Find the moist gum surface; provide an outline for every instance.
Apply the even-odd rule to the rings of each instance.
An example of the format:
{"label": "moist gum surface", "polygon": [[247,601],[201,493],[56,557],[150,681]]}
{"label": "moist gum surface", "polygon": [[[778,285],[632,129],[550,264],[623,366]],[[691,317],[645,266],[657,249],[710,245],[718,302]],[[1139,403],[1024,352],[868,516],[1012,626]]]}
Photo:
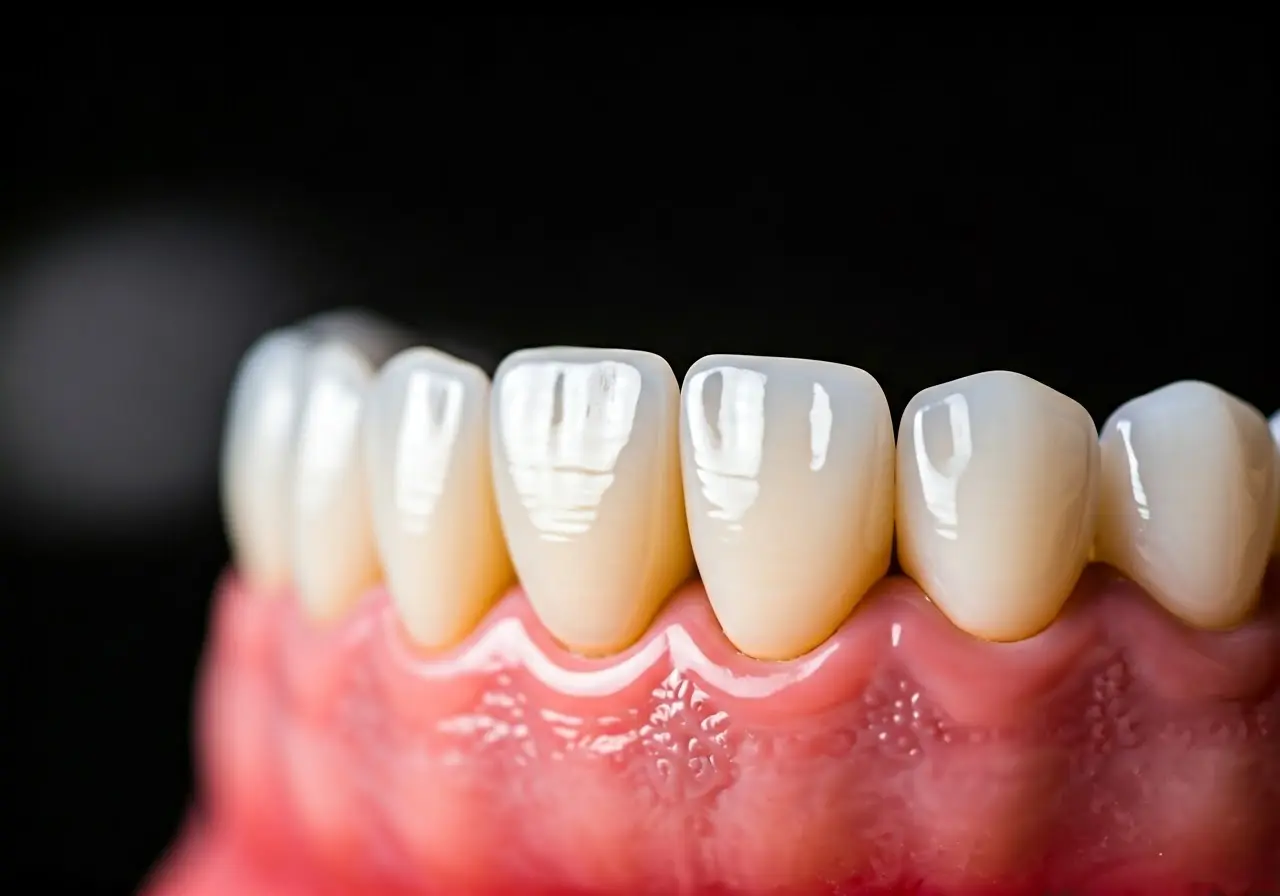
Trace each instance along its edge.
{"label": "moist gum surface", "polygon": [[429,658],[412,652],[382,590],[369,593],[342,624],[320,628],[300,618],[295,601],[250,592],[229,576],[218,597],[202,695],[201,730],[204,815],[168,878],[171,896],[194,896],[224,873],[246,892],[297,893],[947,893],[1255,892],[1280,878],[1275,846],[1280,840],[1280,628],[1274,568],[1259,618],[1235,632],[1195,632],[1175,622],[1131,583],[1098,565],[1089,568],[1059,621],[1034,639],[1010,644],[980,642],[954,629],[907,578],[882,581],[834,636],[800,660],[768,664],[739,655],[725,640],[697,583],[679,590],[638,645],[601,661],[574,657],[550,640],[518,588],[507,595],[474,635],[455,650]]}

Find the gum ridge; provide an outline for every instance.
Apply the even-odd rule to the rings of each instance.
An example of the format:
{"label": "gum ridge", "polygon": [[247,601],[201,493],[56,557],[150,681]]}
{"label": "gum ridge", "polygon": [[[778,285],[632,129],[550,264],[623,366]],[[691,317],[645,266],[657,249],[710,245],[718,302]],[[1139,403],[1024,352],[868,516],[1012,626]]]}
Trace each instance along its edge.
{"label": "gum ridge", "polygon": [[1280,889],[1280,575],[1272,564],[1261,609],[1247,625],[1230,632],[1197,632],[1172,619],[1135,585],[1102,565],[1089,567],[1056,624],[1032,639],[1004,644],[980,641],[954,628],[911,581],[898,575],[882,581],[832,638],[798,660],[773,664],[744,657],[726,641],[698,582],[680,589],[637,645],[610,659],[587,660],[562,649],[538,623],[520,588],[510,592],[461,646],[432,658],[414,652],[382,588],[369,592],[340,624],[322,627],[305,620],[291,596],[257,593],[229,574],[219,589],[200,697],[201,811],[153,886],[163,896],[226,892],[290,894],[626,893],[631,894],[972,894],[1267,893]]}

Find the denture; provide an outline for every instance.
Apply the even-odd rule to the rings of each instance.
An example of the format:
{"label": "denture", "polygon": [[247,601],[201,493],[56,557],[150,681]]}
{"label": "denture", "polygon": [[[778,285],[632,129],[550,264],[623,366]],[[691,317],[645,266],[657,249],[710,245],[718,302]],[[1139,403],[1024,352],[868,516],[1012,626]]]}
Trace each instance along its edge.
{"label": "denture", "polygon": [[869,372],[824,361],[717,355],[697,361],[680,384],[663,358],[640,351],[552,348],[515,352],[493,376],[360,313],[338,313],[262,337],[243,360],[227,414],[222,487],[233,565],[217,587],[198,698],[199,792],[187,824],[144,888],[146,896],[508,894],[922,894],[961,895],[1280,894],[1280,423],[1213,385],[1179,382],[1123,404],[1100,430],[1076,401],[1018,373],[990,371],[924,390],[907,405],[896,434],[886,395]]}

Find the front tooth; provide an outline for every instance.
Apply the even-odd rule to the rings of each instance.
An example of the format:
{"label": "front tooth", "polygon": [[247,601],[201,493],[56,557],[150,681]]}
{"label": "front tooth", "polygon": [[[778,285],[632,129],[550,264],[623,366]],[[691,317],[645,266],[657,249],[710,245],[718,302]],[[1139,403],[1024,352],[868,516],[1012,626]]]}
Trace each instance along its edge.
{"label": "front tooth", "polygon": [[498,505],[516,570],[534,608],[547,629],[573,651],[598,655],[620,650],[638,638],[670,592],[692,572],[692,556],[683,503],[678,440],[679,387],[668,364],[659,356],[637,351],[554,348],[516,352],[502,363],[495,379],[493,406],[493,461]]}
{"label": "front tooth", "polygon": [[1262,414],[1215,386],[1197,382],[1178,382],[1131,401],[1119,408],[1104,426],[1102,440],[1102,499],[1098,540],[1099,556],[1143,586],[1163,606],[1192,626],[1215,629],[1231,627],[1244,620],[1256,603],[1276,524],[1276,451]]}
{"label": "front tooth", "polygon": [[305,609],[317,620],[330,620],[339,616],[368,587],[376,583],[379,573],[362,462],[360,426],[364,394],[375,372],[369,360],[352,346],[339,341],[328,341],[313,348],[306,362],[306,394],[297,441],[293,488],[294,526],[292,552],[295,584]]}
{"label": "front tooth", "polygon": [[389,589],[410,636],[423,647],[449,647],[463,638],[513,580],[513,572],[501,529],[494,497],[489,450],[489,380],[479,368],[430,349],[412,348],[394,357],[381,371],[368,395],[364,424],[366,474],[372,500],[374,529]]}
{"label": "front tooth", "polygon": [[290,486],[292,481],[294,444],[303,391],[303,371],[309,341],[297,332],[286,330],[266,334],[250,348],[239,368],[229,403],[222,453],[221,489],[225,521],[237,568],[248,581],[267,590],[288,584],[291,570]]}
{"label": "front tooth", "polygon": [[1089,413],[1076,402],[1038,382],[1015,373],[996,371],[967,377],[922,391],[908,404],[899,430],[897,520],[900,565],[956,625],[972,634],[995,642],[1028,638],[1047,626],[1061,609],[1087,562],[1095,528],[1099,470],[1097,433]]}
{"label": "front tooth", "polygon": [[743,652],[756,658],[782,660],[798,657],[827,638],[889,567],[894,531],[894,445],[891,414],[884,393],[873,377],[860,369],[821,361],[737,356],[710,356],[695,363],[686,377],[682,395],[681,443],[687,512],[697,565],[710,601],[729,640]]}

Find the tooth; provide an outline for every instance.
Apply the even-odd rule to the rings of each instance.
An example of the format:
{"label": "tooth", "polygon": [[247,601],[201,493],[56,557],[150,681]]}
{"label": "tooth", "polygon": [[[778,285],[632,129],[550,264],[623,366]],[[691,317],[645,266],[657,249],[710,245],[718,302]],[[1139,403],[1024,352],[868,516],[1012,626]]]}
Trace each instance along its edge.
{"label": "tooth", "polygon": [[363,396],[375,372],[368,359],[350,345],[332,339],[312,348],[306,363],[307,390],[297,440],[293,490],[294,533],[292,554],[295,584],[304,608],[317,620],[331,620],[342,614],[364,590],[377,582],[379,573],[363,467],[360,430]]}
{"label": "tooth", "polygon": [[871,375],[855,367],[810,360],[720,355],[703,358],[687,374],[682,394],[681,443],[687,513],[697,565],[711,603],[729,640],[747,655],[781,661],[797,657],[824,641],[889,567],[894,531],[894,443],[891,414],[884,393]]}
{"label": "tooth", "polygon": [[290,528],[290,491],[295,434],[302,400],[302,377],[308,342],[301,334],[288,330],[270,333],[258,340],[247,352],[238,371],[229,402],[222,454],[221,489],[225,521],[237,567],[246,579],[262,588],[280,588],[289,582],[291,569]]}
{"label": "tooth", "polygon": [[424,647],[448,647],[463,639],[514,579],[495,504],[489,450],[489,380],[481,369],[428,348],[411,348],[392,358],[379,374],[367,398],[364,425],[366,475],[372,500],[374,529],[389,589],[410,636]]}
{"label": "tooth", "polygon": [[1029,637],[1046,627],[1061,609],[1087,562],[1095,529],[1099,467],[1097,433],[1089,413],[1076,402],[1038,382],[1015,373],[1000,371],[979,374],[927,389],[911,400],[904,414],[898,437],[897,498],[898,555],[902,567],[957,626],[988,641],[1012,641]]}
{"label": "tooth", "polygon": [[413,340],[412,335],[409,331],[367,311],[353,308],[345,308],[316,314],[301,325],[301,329],[317,344],[332,341],[340,342],[352,348],[369,362],[376,371],[391,357],[411,345]]}
{"label": "tooth", "polygon": [[1191,625],[1208,629],[1230,628],[1244,620],[1256,603],[1276,524],[1276,450],[1263,415],[1248,405],[1214,386],[1198,382],[1178,382],[1133,400],[1119,408],[1104,426],[1102,438],[1102,495],[1098,539],[1099,557],[1138,582],[1164,607]]}
{"label": "tooth", "polygon": [[624,648],[639,637],[669,593],[692,572],[692,556],[683,504],[678,442],[679,389],[670,367],[658,356],[639,351],[551,348],[517,352],[503,362],[495,379],[493,406],[493,461],[499,510],[516,570],[534,608],[546,628],[569,648],[585,654],[606,654]]}

